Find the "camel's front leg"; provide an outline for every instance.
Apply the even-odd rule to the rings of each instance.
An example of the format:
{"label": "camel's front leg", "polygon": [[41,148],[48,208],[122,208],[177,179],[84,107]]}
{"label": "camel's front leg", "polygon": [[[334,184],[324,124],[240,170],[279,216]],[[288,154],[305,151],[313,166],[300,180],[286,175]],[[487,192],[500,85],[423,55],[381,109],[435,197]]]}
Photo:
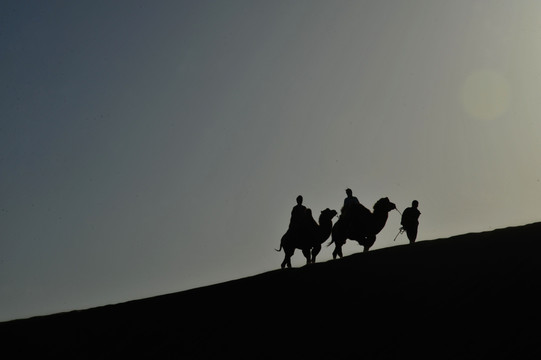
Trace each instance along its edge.
{"label": "camel's front leg", "polygon": [[369,235],[365,237],[362,242],[360,241],[359,240],[359,244],[363,246],[363,252],[368,252],[371,246],[375,243],[376,237],[375,235]]}
{"label": "camel's front leg", "polygon": [[321,250],[321,245],[316,245],[312,250],[312,255],[311,262],[314,263],[316,262],[316,257],[319,253]]}

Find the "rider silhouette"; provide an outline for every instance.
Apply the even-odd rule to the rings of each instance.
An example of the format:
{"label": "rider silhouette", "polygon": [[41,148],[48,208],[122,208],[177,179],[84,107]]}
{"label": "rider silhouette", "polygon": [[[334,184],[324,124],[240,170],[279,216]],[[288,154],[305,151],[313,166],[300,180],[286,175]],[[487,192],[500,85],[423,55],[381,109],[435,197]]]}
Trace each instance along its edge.
{"label": "rider silhouette", "polygon": [[344,202],[343,206],[341,210],[341,218],[345,219],[349,219],[348,218],[351,212],[351,209],[360,204],[357,198],[358,197],[356,197],[352,195],[352,190],[348,188],[349,189],[345,189],[347,196],[344,200]]}
{"label": "rider silhouette", "polygon": [[303,198],[300,194],[296,199],[297,203],[293,208],[291,212],[291,217],[289,226],[289,230],[296,231],[303,226],[306,221],[307,214],[306,213],[307,209],[303,204]]}
{"label": "rider silhouette", "polygon": [[415,242],[417,235],[419,222],[418,219],[421,214],[419,210],[417,209],[419,204],[417,200],[414,200],[411,207],[405,209],[402,215],[401,222],[402,227],[406,232],[408,238],[411,244]]}

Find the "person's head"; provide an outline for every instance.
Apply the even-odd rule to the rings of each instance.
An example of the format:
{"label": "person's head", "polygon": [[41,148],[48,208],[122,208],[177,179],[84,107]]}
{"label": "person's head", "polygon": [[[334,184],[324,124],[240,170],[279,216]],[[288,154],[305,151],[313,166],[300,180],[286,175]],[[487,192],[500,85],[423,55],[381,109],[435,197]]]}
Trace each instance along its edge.
{"label": "person's head", "polygon": [[301,205],[303,201],[303,197],[300,195],[296,198],[297,204]]}
{"label": "person's head", "polygon": [[352,196],[352,190],[349,188],[345,190],[348,197]]}
{"label": "person's head", "polygon": [[415,200],[412,202],[412,207],[417,208],[419,203],[417,202],[419,201]]}

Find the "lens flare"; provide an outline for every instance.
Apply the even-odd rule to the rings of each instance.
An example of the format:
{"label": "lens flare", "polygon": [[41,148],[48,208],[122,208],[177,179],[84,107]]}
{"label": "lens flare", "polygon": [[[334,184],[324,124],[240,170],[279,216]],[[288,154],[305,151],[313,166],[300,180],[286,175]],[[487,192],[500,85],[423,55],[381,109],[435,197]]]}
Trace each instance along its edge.
{"label": "lens flare", "polygon": [[461,90],[461,97],[462,105],[467,114],[473,118],[481,120],[493,120],[498,118],[505,114],[509,107],[510,99],[510,91],[508,83],[505,77],[496,71],[488,70],[481,70],[472,73],[467,77]]}

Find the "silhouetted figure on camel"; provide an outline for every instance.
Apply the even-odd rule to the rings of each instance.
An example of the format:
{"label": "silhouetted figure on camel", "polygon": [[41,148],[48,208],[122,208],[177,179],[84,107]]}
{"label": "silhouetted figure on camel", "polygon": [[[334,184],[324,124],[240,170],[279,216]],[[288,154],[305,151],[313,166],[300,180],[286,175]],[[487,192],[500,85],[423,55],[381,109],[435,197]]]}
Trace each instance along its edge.
{"label": "silhouetted figure on camel", "polygon": [[410,244],[413,244],[416,240],[418,229],[419,222],[418,220],[421,214],[418,208],[418,201],[414,200],[411,207],[405,209],[402,215],[401,220],[402,229],[405,231],[409,240]]}
{"label": "silhouetted figure on camel", "polygon": [[374,205],[372,213],[360,203],[351,205],[335,224],[332,230],[332,239],[330,245],[334,242],[335,248],[333,252],[333,258],[342,257],[342,247],[348,239],[354,240],[364,247],[365,253],[375,242],[376,236],[384,227],[388,218],[388,213],[397,207],[387,197],[379,199]]}
{"label": "silhouetted figure on camel", "polygon": [[297,205],[294,206],[291,212],[290,224],[289,225],[289,230],[296,231],[296,228],[304,225],[306,221],[306,214],[307,208],[302,204],[303,202],[303,198],[300,194],[296,199]]}
{"label": "silhouetted figure on camel", "polygon": [[341,217],[347,217],[348,214],[350,209],[360,204],[359,200],[352,194],[352,190],[348,188],[349,189],[345,189],[347,196],[344,200],[344,202],[343,206],[341,210]]}
{"label": "silhouetted figure on camel", "polygon": [[282,268],[288,267],[291,268],[291,257],[294,253],[295,249],[301,249],[306,259],[307,263],[315,263],[316,257],[320,252],[322,243],[328,239],[331,233],[332,227],[332,218],[338,214],[335,210],[326,209],[321,212],[319,219],[319,224],[314,220],[310,209],[306,209],[302,204],[302,195],[297,198],[297,205],[293,208],[291,220],[288,230],[281,239],[280,247],[277,251],[284,249],[285,257],[281,265]]}

